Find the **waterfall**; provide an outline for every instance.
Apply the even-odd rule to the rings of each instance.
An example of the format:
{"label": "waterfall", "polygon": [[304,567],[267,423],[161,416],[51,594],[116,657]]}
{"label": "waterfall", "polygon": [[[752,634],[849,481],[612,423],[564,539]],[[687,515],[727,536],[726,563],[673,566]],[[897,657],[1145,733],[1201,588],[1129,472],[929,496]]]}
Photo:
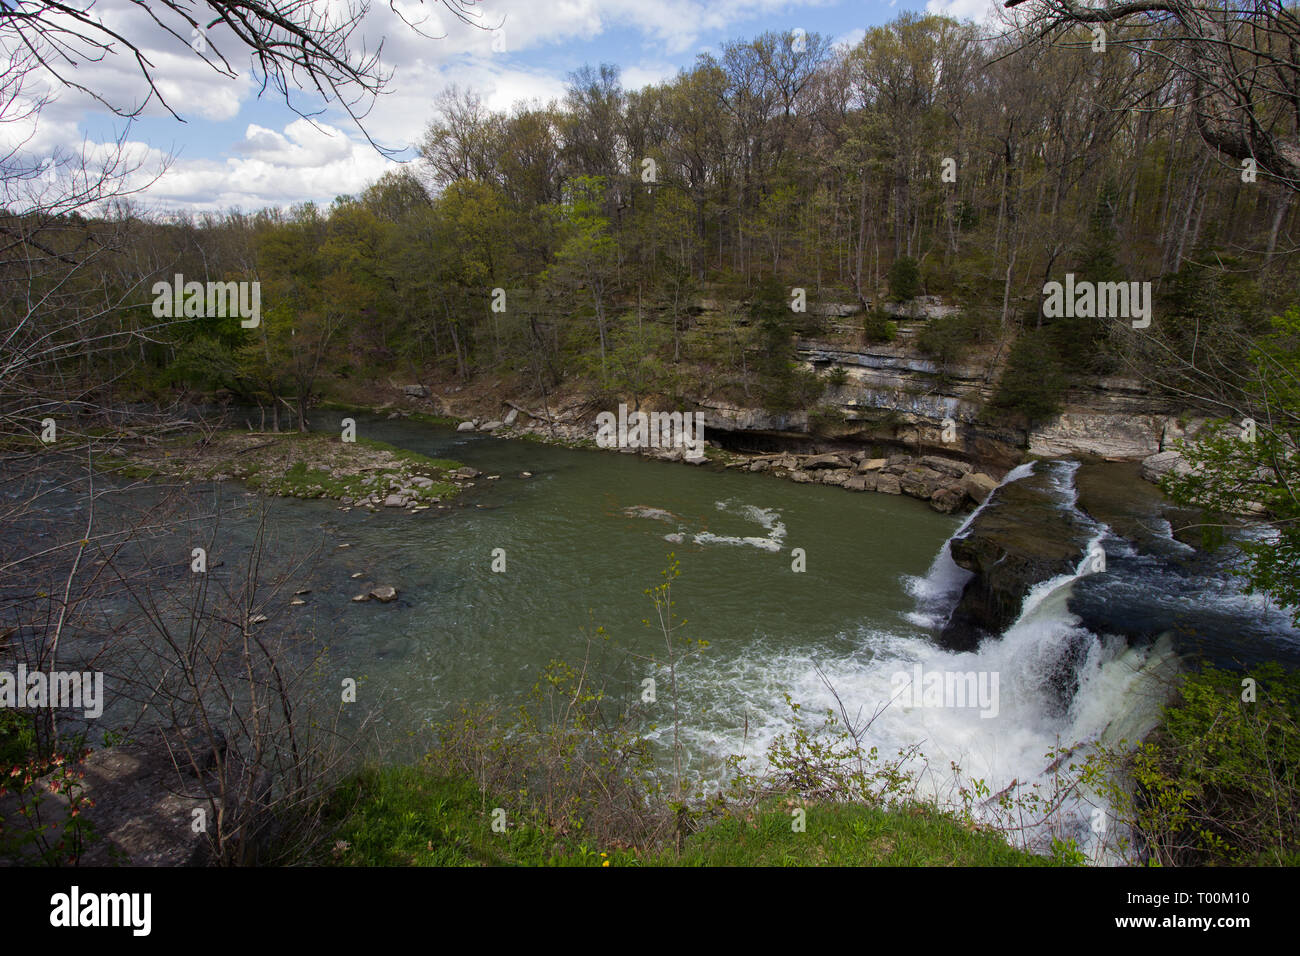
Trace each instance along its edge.
{"label": "waterfall", "polygon": [[[941,547],[924,577],[908,576],[904,581],[905,588],[917,601],[917,608],[905,616],[911,623],[928,628],[941,628],[946,622],[972,573],[958,566],[952,558],[949,546],[953,540],[960,538],[996,493],[996,488],[963,522]],[[1033,474],[1034,463],[1019,465],[1007,473],[998,488]]]}

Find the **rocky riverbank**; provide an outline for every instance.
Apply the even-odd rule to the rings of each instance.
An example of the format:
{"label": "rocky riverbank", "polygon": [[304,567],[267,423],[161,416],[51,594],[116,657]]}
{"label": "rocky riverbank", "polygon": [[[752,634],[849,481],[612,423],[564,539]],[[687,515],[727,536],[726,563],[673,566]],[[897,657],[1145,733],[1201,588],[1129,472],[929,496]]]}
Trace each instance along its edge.
{"label": "rocky riverbank", "polygon": [[253,489],[276,496],[339,501],[341,508],[402,509],[413,512],[445,505],[481,477],[481,472],[455,461],[435,459],[366,439],[343,441],[339,435],[319,433],[267,433],[230,430],[178,437],[157,443],[120,446],[121,455],[108,461],[106,468],[126,477],[184,481],[241,480]]}
{"label": "rocky riverbank", "polygon": [[[896,454],[877,457],[868,449],[804,454],[789,452],[749,455],[706,444],[705,455],[690,458],[682,448],[621,448],[616,451],[662,460],[738,469],[802,483],[813,483],[837,487],[852,492],[871,492],[907,496],[922,500],[941,513],[951,513],[982,502],[997,485],[997,478],[977,470],[970,462],[944,456]],[[546,419],[513,409],[510,414],[499,420],[468,419],[456,425],[459,432],[487,432],[503,438],[528,438],[577,447],[598,447],[594,440],[595,426],[561,414]]]}

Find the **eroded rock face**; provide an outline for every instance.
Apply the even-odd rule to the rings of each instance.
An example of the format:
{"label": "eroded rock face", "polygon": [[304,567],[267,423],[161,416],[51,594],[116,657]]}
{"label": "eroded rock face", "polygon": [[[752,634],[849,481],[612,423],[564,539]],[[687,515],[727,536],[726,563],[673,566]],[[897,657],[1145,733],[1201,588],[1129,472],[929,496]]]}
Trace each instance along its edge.
{"label": "eroded rock face", "polygon": [[[212,813],[207,793],[219,793],[214,781],[208,778],[219,759],[227,759],[226,742],[218,735],[210,740],[191,730],[146,732],[132,742],[90,753],[81,767],[85,775],[81,795],[94,802],[82,811],[100,838],[92,840],[79,858],[82,866],[192,866],[208,862],[208,843],[203,833],[193,833],[194,810]],[[51,778],[44,778],[36,784],[46,791],[39,805],[43,822],[62,824],[68,816],[68,798],[63,792],[47,792]],[[14,795],[0,797],[0,816],[12,830],[24,825]]]}
{"label": "eroded rock face", "polygon": [[1155,414],[1128,414],[1105,412],[1066,411],[1054,421],[1035,430],[1029,436],[1029,454],[1049,457],[1074,454],[1091,454],[1110,458],[1140,459],[1160,451],[1168,420],[1168,416]]}
{"label": "eroded rock face", "polygon": [[1052,492],[1050,477],[1041,467],[1035,474],[998,488],[961,538],[951,541],[950,552],[955,563],[973,574],[940,637],[947,648],[972,651],[983,637],[1004,632],[1019,616],[1025,596],[1037,584],[1060,574],[1073,573],[1085,556],[1091,534],[1079,515],[1061,508]]}
{"label": "eroded rock face", "polygon": [[1191,469],[1180,452],[1172,450],[1155,453],[1144,459],[1141,464],[1140,476],[1148,481],[1158,483],[1164,475],[1170,472],[1180,476],[1188,474]]}

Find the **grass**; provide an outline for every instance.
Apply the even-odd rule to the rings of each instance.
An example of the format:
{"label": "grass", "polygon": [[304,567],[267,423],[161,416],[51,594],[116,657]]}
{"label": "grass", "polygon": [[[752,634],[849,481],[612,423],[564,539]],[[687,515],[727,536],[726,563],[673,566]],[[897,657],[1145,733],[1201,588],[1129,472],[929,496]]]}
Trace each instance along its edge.
{"label": "grass", "polygon": [[647,860],[646,864],[684,866],[895,866],[918,867],[945,866],[1051,866],[1052,860],[1011,848],[998,832],[971,828],[955,818],[923,804],[891,808],[858,804],[824,803],[804,806],[804,832],[794,832],[794,806],[768,804],[743,817],[735,816],[718,821],[687,840],[680,859],[669,851]]}
{"label": "grass", "polygon": [[413,765],[368,769],[351,778],[333,792],[325,816],[333,831],[314,863],[352,866],[1053,866],[1053,860],[1013,849],[995,832],[976,829],[922,804],[893,809],[849,804],[810,804],[806,809],[806,831],[794,832],[791,806],[773,800],[742,816],[724,817],[685,839],[681,856],[670,848],[643,853],[631,848],[591,845],[580,833],[560,835],[540,824],[508,813],[505,832],[494,832],[492,824],[497,801],[483,795],[470,779],[434,776]]}

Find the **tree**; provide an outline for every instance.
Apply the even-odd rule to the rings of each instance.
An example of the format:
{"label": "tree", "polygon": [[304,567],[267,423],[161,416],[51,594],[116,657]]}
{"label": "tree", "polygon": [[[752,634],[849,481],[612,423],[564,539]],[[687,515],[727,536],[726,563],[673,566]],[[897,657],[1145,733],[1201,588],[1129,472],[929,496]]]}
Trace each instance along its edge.
{"label": "tree", "polygon": [[1272,319],[1272,331],[1250,351],[1251,382],[1243,391],[1239,418],[1217,422],[1180,445],[1189,467],[1186,472],[1170,471],[1162,484],[1175,499],[1226,516],[1248,511],[1265,518],[1273,533],[1267,537],[1237,541],[1245,559],[1240,571],[1253,589],[1265,593],[1291,610],[1293,622],[1300,627],[1300,307]]}
{"label": "tree", "polygon": [[1236,162],[1252,161],[1260,172],[1293,191],[1300,191],[1300,87],[1295,80],[1300,71],[1300,21],[1294,8],[1273,0],[1241,0],[1229,3],[1218,0],[1104,0],[1097,6],[1082,6],[1071,0],[1007,0],[1005,6],[1012,9],[1028,2],[1020,26],[1029,44],[1053,40],[1076,26],[1118,24],[1132,30],[1107,39],[1109,45],[1129,47],[1139,54],[1172,62],[1191,85],[1191,102],[1198,132],[1206,144]]}
{"label": "tree", "polygon": [[565,237],[543,279],[558,284],[573,294],[585,287],[592,303],[598,331],[602,379],[606,372],[607,334],[606,306],[611,284],[616,272],[616,245],[610,233],[608,220],[598,212],[605,181],[599,177],[578,176],[572,183],[573,196],[563,211],[562,233]]}
{"label": "tree", "polygon": [[[354,35],[371,10],[370,0],[350,0],[343,6],[326,6],[304,0],[132,0],[131,5],[145,12],[145,21],[157,25],[187,55],[199,56],[219,75],[230,78],[239,76],[231,61],[236,49],[249,55],[263,91],[270,85],[299,115],[314,116],[319,108],[304,112],[292,96],[293,89],[313,91],[327,103],[337,103],[365,133],[362,122],[374,98],[385,91],[392,76],[381,65],[382,41],[372,53],[355,45]],[[121,117],[140,117],[155,98],[175,118],[181,118],[158,85],[155,65],[148,57],[143,36],[121,32],[94,9],[94,3],[67,3],[60,0],[27,0],[0,5],[0,50],[29,50],[45,72],[59,84],[87,93]],[[134,62],[148,90],[143,100],[132,105],[78,75],[79,64],[100,62],[121,55]],[[473,0],[439,0],[440,4],[461,22],[479,26]],[[393,10],[409,28],[420,34],[423,21],[409,21],[394,4]]]}

